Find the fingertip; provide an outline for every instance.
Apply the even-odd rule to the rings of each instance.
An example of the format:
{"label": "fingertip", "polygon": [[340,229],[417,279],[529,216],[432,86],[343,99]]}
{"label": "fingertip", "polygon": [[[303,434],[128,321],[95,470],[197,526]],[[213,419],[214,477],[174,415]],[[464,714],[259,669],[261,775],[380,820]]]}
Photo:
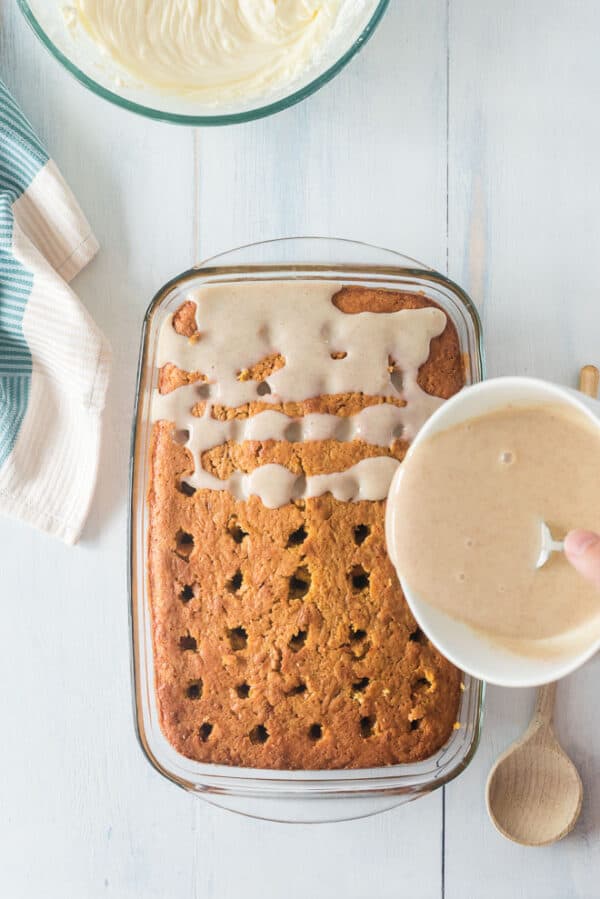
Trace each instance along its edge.
{"label": "fingertip", "polygon": [[591,547],[600,542],[600,536],[593,532],[582,529],[576,529],[569,532],[565,537],[564,546],[566,555],[571,558],[578,558],[585,554]]}
{"label": "fingertip", "polygon": [[565,554],[568,560],[579,573],[597,588],[600,589],[600,536],[594,532],[578,529],[569,533],[565,539]]}

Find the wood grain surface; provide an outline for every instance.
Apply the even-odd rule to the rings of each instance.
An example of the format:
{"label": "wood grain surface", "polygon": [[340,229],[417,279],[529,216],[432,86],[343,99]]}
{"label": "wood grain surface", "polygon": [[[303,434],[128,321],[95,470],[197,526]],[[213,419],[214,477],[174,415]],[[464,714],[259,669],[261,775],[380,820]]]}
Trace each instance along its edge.
{"label": "wood grain surface", "polygon": [[575,385],[579,366],[600,358],[600,179],[598,175],[600,68],[600,9],[594,0],[393,0],[379,32],[342,75],[302,105],[260,123],[198,132],[149,122],[113,107],[83,90],[44,52],[10,0],[0,6],[0,74],[26,112],[85,209],[103,247],[100,255],[74,285],[113,345],[114,357],[98,493],[82,545],[71,550],[14,522],[0,521],[2,627],[0,631],[0,767],[0,896],[12,899],[115,896],[121,899],[405,899],[598,899],[600,878],[600,725],[596,712],[600,659],[560,684],[555,725],[559,739],[580,770],[587,797],[575,832],[554,848],[524,849],[501,839],[487,819],[483,792],[490,765],[524,727],[532,712],[533,692],[490,689],[483,742],[471,767],[445,790],[379,817],[348,824],[292,827],[262,823],[225,813],[173,787],[152,770],[135,741],[131,705],[126,567],[129,440],[140,327],[147,303],[165,280],[204,256],[250,241],[301,233],[351,237],[389,246],[448,272],[471,293],[483,316],[490,374],[531,374]]}

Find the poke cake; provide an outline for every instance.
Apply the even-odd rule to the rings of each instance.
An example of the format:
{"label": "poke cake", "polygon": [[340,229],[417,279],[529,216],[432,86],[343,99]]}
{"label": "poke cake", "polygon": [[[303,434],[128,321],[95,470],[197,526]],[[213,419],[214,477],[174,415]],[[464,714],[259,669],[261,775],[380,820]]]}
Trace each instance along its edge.
{"label": "poke cake", "polygon": [[153,393],[150,462],[148,568],[157,703],[162,731],[175,750],[196,761],[256,768],[297,769],[370,768],[418,761],[433,755],[447,741],[456,722],[462,674],[440,654],[419,629],[405,601],[384,541],[385,498],[393,475],[419,427],[435,408],[464,385],[464,366],[456,328],[445,312],[424,294],[312,280],[266,281],[217,283],[195,290],[165,322],[159,335],[157,388]]}

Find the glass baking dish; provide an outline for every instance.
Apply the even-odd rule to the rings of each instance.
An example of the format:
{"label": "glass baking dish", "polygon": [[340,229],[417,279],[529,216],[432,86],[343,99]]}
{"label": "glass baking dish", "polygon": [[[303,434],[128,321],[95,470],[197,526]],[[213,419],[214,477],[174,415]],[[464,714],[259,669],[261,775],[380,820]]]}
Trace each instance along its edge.
{"label": "glass baking dish", "polygon": [[284,821],[336,821],[365,816],[409,801],[449,782],[464,770],[476,751],[481,730],[484,684],[465,675],[457,726],[446,744],[437,753],[422,762],[369,769],[318,771],[261,770],[200,763],[183,757],[167,741],[160,729],[154,693],[153,657],[146,572],[148,461],[151,429],[150,402],[159,375],[156,364],[157,340],[163,322],[185,299],[189,291],[206,284],[246,281],[312,279],[425,293],[445,311],[457,327],[468,385],[483,378],[483,358],[480,321],[472,301],[459,287],[444,276],[415,261],[391,251],[349,241],[317,238],[295,238],[250,245],[215,257],[173,279],[160,290],[150,304],[143,324],[132,441],[131,468],[129,585],[130,589],[135,712],[138,736],[146,756],[159,772],[185,789],[200,794],[210,802],[251,816]]}

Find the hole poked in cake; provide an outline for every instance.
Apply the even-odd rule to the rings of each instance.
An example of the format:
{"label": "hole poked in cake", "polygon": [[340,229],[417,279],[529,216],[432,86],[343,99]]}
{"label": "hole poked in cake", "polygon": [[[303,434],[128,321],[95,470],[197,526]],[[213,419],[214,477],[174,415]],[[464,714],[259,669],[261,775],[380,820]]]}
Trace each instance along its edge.
{"label": "hole poked in cake", "polygon": [[179,593],[179,599],[185,604],[192,600],[194,597],[194,589],[192,585],[186,584],[181,589]]}
{"label": "hole poked in cake", "polygon": [[185,651],[190,651],[195,652],[197,649],[197,639],[188,633],[188,634],[181,636],[179,640],[179,646],[180,650]]}
{"label": "hole poked in cake", "polygon": [[194,538],[192,534],[181,529],[177,531],[175,539],[176,549],[176,554],[182,559],[187,561],[190,557],[194,548]]}
{"label": "hole poked in cake", "polygon": [[356,661],[360,661],[365,658],[369,651],[371,646],[370,642],[367,638],[367,633],[365,629],[356,627],[351,624],[349,631],[350,648],[353,656]]}
{"label": "hole poked in cake", "polygon": [[241,569],[238,569],[230,579],[227,583],[227,590],[232,593],[239,591],[243,583],[243,575]]}
{"label": "hole poked in cake", "polygon": [[269,738],[269,733],[267,729],[263,724],[259,724],[250,731],[249,736],[251,743],[256,745],[259,744],[265,744]]}
{"label": "hole poked in cake", "polygon": [[248,534],[235,520],[234,520],[229,523],[228,527],[228,531],[234,542],[239,545]]}
{"label": "hole poked in cake", "polygon": [[185,496],[190,497],[194,496],[196,492],[196,488],[195,488],[187,482],[183,480],[179,480],[177,483],[176,488],[179,492]]}
{"label": "hole poked in cake", "polygon": [[307,636],[307,630],[298,630],[290,639],[288,644],[290,648],[293,652],[297,652],[304,647],[306,642]]}
{"label": "hole poked in cake", "polygon": [[185,429],[175,429],[173,433],[173,438],[174,442],[181,445],[185,445],[189,441],[190,435],[190,430],[183,428]]}
{"label": "hole poked in cake", "polygon": [[365,524],[360,524],[355,526],[353,532],[354,541],[356,545],[362,545],[371,533],[371,530],[369,526]]}
{"label": "hole poked in cake", "polygon": [[426,677],[421,677],[413,682],[412,687],[412,691],[415,693],[419,693],[426,692],[430,690],[432,686],[431,681]]}
{"label": "hole poked in cake", "polygon": [[353,424],[350,417],[340,417],[335,429],[334,439],[340,442],[351,442],[353,439]]}
{"label": "hole poked in cake", "polygon": [[238,697],[242,699],[248,698],[250,691],[250,685],[247,683],[241,683],[236,686],[236,692]]}
{"label": "hole poked in cake", "polygon": [[351,586],[352,586],[353,592],[361,592],[368,589],[370,577],[368,572],[360,565],[356,565],[351,570],[349,574]]}
{"label": "hole poked in cake", "polygon": [[297,476],[292,488],[292,499],[294,500],[299,497],[301,497],[307,488],[307,479],[305,473]]}
{"label": "hole poked in cake", "polygon": [[308,534],[304,525],[302,525],[292,532],[290,534],[287,541],[287,547],[297,546],[303,544],[307,538]]}
{"label": "hole poked in cake", "polygon": [[208,722],[204,722],[199,729],[199,736],[202,742],[206,742],[209,738],[213,730],[213,725]]}
{"label": "hole poked in cake", "polygon": [[194,700],[198,700],[202,697],[203,689],[203,682],[200,678],[189,683],[186,689],[186,694],[187,698]]}
{"label": "hole poked in cake", "polygon": [[420,718],[418,719],[414,719],[409,722],[409,727],[411,732],[413,732],[420,729],[421,723],[422,723],[422,719]]}
{"label": "hole poked in cake", "polygon": [[194,389],[196,395],[199,400],[206,400],[210,398],[211,394],[211,388],[210,384],[206,383],[202,383],[197,385]]}
{"label": "hole poked in cake", "polygon": [[392,385],[397,392],[401,394],[403,391],[403,374],[399,369],[395,368],[390,372],[390,380]]}
{"label": "hole poked in cake", "polygon": [[228,630],[228,636],[231,647],[233,651],[239,651],[243,650],[247,647],[248,637],[246,630],[241,626],[236,627]]}
{"label": "hole poked in cake", "polygon": [[375,716],[372,715],[368,716],[363,716],[360,720],[360,733],[363,738],[368,738],[373,736],[375,728],[376,722]]}
{"label": "hole poked in cake", "polygon": [[309,728],[308,733],[309,739],[313,742],[317,742],[321,739],[323,735],[323,731],[321,723],[313,723]]}
{"label": "hole poked in cake", "polygon": [[307,691],[307,686],[304,682],[300,682],[288,691],[287,695],[291,696],[298,695],[304,695]]}
{"label": "hole poked in cake", "polygon": [[420,644],[424,643],[426,639],[424,634],[422,630],[417,626],[409,635],[409,642],[415,642]]}
{"label": "hole poked in cake", "polygon": [[367,634],[366,630],[361,628],[355,628],[354,625],[351,625],[349,631],[349,638],[351,643],[358,643],[366,639]]}
{"label": "hole poked in cake", "polygon": [[293,443],[302,442],[303,436],[303,425],[301,421],[292,421],[284,428],[284,437],[286,441]]}
{"label": "hole poked in cake", "polygon": [[289,592],[288,594],[290,599],[296,599],[304,597],[309,591],[311,583],[311,576],[307,566],[300,566],[291,577],[289,581]]}
{"label": "hole poked in cake", "polygon": [[360,692],[364,692],[368,686],[370,682],[370,678],[365,676],[352,684],[352,692],[355,693]]}

